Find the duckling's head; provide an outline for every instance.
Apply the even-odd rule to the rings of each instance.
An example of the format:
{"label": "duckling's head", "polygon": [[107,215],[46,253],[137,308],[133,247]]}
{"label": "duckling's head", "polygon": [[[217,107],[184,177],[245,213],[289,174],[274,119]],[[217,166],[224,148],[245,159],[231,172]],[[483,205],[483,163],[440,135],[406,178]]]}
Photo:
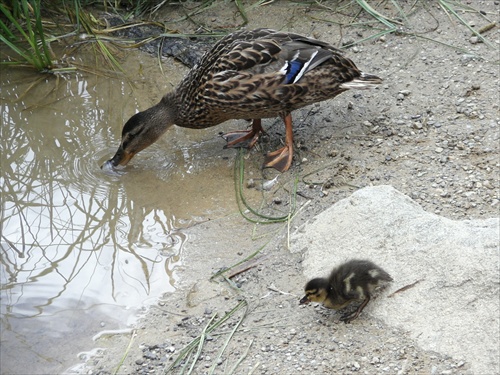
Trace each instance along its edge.
{"label": "duckling's head", "polygon": [[324,303],[328,296],[330,289],[329,281],[325,278],[316,278],[311,280],[306,284],[305,288],[305,296],[300,300],[300,304],[307,304],[311,302]]}
{"label": "duckling's head", "polygon": [[160,103],[142,112],[137,113],[130,118],[125,124],[122,131],[122,139],[119,147],[112,159],[108,160],[101,168],[107,169],[126,165],[133,157],[136,154],[158,140],[163,133],[174,123],[175,118],[175,114],[167,104],[164,98]]}

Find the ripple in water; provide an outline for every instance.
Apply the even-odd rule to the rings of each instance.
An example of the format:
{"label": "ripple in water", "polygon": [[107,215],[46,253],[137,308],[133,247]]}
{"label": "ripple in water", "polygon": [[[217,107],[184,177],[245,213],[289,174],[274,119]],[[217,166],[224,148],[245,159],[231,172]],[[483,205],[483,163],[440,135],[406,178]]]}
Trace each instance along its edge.
{"label": "ripple in water", "polygon": [[[2,333],[9,346],[2,345],[2,371],[24,373],[23,362],[49,373],[60,373],[60,369],[51,368],[54,358],[60,359],[59,345],[49,341],[49,337],[59,337],[71,329],[72,341],[64,348],[78,352],[84,348],[72,347],[102,328],[100,323],[104,322],[109,329],[119,328],[133,311],[128,306],[139,306],[152,297],[174,289],[175,275],[187,237],[175,226],[175,213],[164,199],[167,184],[156,176],[156,171],[171,167],[170,158],[156,147],[152,153],[144,152],[136,164],[114,174],[106,174],[99,167],[114,154],[119,142],[118,136],[122,123],[121,114],[111,114],[120,98],[106,98],[107,89],[97,91],[95,84],[83,84],[82,77],[67,82],[68,93],[55,90],[50,107],[37,103],[1,103],[2,122],[1,185],[3,209],[0,225],[2,232],[1,253],[1,319],[6,328]],[[34,89],[30,98],[52,99]],[[16,98],[15,87],[1,88]],[[112,131],[108,123],[117,124]]]}

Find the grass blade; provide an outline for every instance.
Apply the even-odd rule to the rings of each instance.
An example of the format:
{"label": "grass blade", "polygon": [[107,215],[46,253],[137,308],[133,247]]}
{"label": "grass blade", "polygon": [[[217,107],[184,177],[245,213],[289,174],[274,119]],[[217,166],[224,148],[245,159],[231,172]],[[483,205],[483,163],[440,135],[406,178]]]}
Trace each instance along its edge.
{"label": "grass blade", "polygon": [[242,3],[241,4],[241,0],[235,0],[235,3],[241,16],[243,20],[242,26],[245,26],[247,23],[248,25],[248,18],[246,14],[246,12]]}
{"label": "grass blade", "polygon": [[234,373],[237,368],[245,358],[246,358],[253,343],[254,339],[252,339],[249,345],[246,350],[240,357],[231,369],[228,374],[231,375]]}
{"label": "grass blade", "polygon": [[[250,206],[245,197],[243,192],[244,180],[244,150],[240,148],[238,156],[235,160],[234,176],[235,180],[235,186],[237,202],[241,215],[250,222],[258,224],[269,224],[287,221],[289,216],[295,212],[296,206],[296,193],[298,181],[298,178],[295,179],[293,189],[291,193],[291,205],[290,212],[285,215],[273,217],[262,214]],[[257,219],[253,219],[244,213],[244,208],[257,217]]]}
{"label": "grass blade", "polygon": [[[182,372],[183,372],[188,364],[193,360],[193,361],[188,372],[189,375],[193,370],[202,348],[205,341],[206,336],[224,323],[242,307],[249,307],[245,299],[238,303],[232,310],[226,313],[223,317],[212,324],[216,317],[216,314],[212,317],[199,336],[193,340],[182,349],[179,355],[171,365],[163,371],[164,374],[168,373],[180,365],[182,361],[185,361]],[[198,348],[197,353],[193,355],[194,348]],[[246,317],[246,310],[244,315]]]}
{"label": "grass blade", "polygon": [[396,30],[396,25],[395,27],[394,23],[400,23],[394,20],[390,20],[386,17],[381,14],[374,9],[364,0],[356,0],[356,1],[361,8],[362,8],[380,22],[385,25],[390,29],[392,30]]}
{"label": "grass blade", "polygon": [[468,24],[457,12],[448,1],[444,0],[439,0],[439,3],[442,8],[446,11],[450,13],[455,17],[465,26],[476,36],[483,42],[489,46],[490,47],[494,48],[494,46],[477,31]]}
{"label": "grass blade", "polygon": [[[215,369],[215,368],[221,357],[235,333],[240,326],[247,314],[248,310],[248,305],[246,305],[247,309],[236,324],[235,325],[231,332],[229,333],[227,338],[224,344],[221,348],[210,369],[209,372],[210,375],[214,373]],[[250,345],[251,347],[251,342]]]}

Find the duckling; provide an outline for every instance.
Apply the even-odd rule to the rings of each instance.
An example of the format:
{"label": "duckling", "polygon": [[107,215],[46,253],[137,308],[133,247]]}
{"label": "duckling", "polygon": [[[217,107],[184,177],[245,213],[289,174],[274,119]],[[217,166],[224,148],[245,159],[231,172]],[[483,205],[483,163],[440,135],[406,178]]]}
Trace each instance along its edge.
{"label": "duckling", "polygon": [[384,270],[369,260],[351,260],[334,268],[328,278],[315,278],[309,281],[305,286],[305,296],[300,300],[300,304],[307,304],[311,302],[322,303],[325,307],[336,310],[340,310],[346,307],[353,302],[361,301],[361,303],[353,313],[348,312],[342,315],[340,320],[349,323],[353,320],[356,319],[369,302],[372,294],[379,287],[383,287],[389,282],[393,281],[392,277]]}

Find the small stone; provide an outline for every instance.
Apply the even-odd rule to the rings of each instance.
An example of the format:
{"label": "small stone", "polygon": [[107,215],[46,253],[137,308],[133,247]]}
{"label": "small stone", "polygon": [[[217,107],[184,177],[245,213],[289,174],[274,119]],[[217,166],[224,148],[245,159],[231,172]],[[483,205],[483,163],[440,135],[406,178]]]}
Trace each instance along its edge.
{"label": "small stone", "polygon": [[488,189],[492,189],[494,188],[490,181],[489,180],[485,180],[484,182],[483,180],[483,186],[487,188]]}
{"label": "small stone", "polygon": [[469,41],[471,44],[475,44],[479,43],[479,38],[476,36],[474,36],[470,38]]}
{"label": "small stone", "polygon": [[149,351],[147,351],[143,353],[143,357],[147,359],[153,360],[157,360],[159,358],[157,354],[153,352]]}
{"label": "small stone", "polygon": [[440,195],[441,197],[445,198],[450,196],[449,192],[445,191],[441,192]]}
{"label": "small stone", "polygon": [[435,150],[436,153],[441,153],[445,150],[441,147],[437,147]]}

